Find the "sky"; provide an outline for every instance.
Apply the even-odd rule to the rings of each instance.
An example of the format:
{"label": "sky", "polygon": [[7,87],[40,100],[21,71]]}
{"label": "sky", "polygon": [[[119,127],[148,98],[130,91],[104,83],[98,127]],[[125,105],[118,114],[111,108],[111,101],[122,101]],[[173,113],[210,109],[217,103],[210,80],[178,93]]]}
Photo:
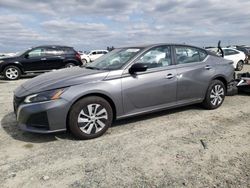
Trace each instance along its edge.
{"label": "sky", "polygon": [[142,44],[165,43],[184,43],[199,46],[216,46],[218,41],[221,40],[224,46],[231,44],[250,44],[250,0],[179,0],[140,0],[136,1],[112,0],[45,0],[41,1],[35,0],[0,0],[0,52],[13,52],[22,51],[33,46],[50,44],[55,45],[65,45],[74,47],[77,50],[82,50],[105,49],[109,46],[119,47],[124,46],[134,46]]}

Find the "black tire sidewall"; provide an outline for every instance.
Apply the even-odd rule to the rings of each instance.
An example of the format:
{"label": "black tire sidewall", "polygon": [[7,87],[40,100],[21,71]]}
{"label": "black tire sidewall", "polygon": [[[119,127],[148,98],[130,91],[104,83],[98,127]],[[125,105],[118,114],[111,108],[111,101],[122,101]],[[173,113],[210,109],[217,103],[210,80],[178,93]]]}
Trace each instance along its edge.
{"label": "black tire sidewall", "polygon": [[[222,81],[218,80],[213,80],[210,84],[207,91],[206,96],[203,102],[203,106],[208,109],[212,109],[210,110],[218,108],[223,104],[225,97],[226,93],[226,89],[225,86]],[[211,97],[210,99],[211,92],[215,85],[221,85],[222,89],[223,87],[224,92],[224,96],[222,98],[222,102],[218,105],[213,105],[211,102]]]}
{"label": "black tire sidewall", "polygon": [[[20,78],[21,74],[21,70],[16,66],[8,66],[4,68],[3,74],[5,79],[10,80],[18,80]],[[9,70],[9,68],[13,68],[17,70],[18,71],[18,75],[15,79],[11,79],[6,76],[6,72],[8,68]]]}
{"label": "black tire sidewall", "polygon": [[[104,99],[100,97],[96,96],[92,96],[88,97],[81,99],[74,104],[71,109],[69,115],[69,119],[68,124],[69,122],[69,128],[72,134],[78,138],[79,139],[89,139],[96,138],[104,134],[111,125],[113,120],[113,112],[112,108],[108,102]],[[104,128],[100,131],[94,134],[87,134],[81,131],[79,127],[78,126],[77,119],[78,121],[78,116],[80,112],[83,108],[89,104],[93,104],[94,103],[99,104],[104,107],[107,111],[108,115],[108,120],[107,120]]]}
{"label": "black tire sidewall", "polygon": [[[242,70],[244,65],[242,64],[245,64],[241,61],[240,60],[237,64],[237,68],[236,69],[237,71],[241,71]],[[240,65],[242,66],[239,66]],[[240,67],[240,68],[239,69],[239,67]]]}
{"label": "black tire sidewall", "polygon": [[65,68],[70,68],[70,65],[73,65],[71,67],[77,66],[73,63],[67,63],[65,66]]}

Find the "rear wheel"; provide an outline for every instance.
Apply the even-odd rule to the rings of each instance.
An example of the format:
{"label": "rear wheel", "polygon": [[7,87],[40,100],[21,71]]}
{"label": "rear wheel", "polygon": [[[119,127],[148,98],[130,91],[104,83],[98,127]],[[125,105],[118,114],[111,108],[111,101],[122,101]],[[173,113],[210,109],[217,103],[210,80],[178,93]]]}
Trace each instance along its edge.
{"label": "rear wheel", "polygon": [[244,65],[243,61],[239,61],[237,64],[236,71],[241,71],[242,70]]}
{"label": "rear wheel", "polygon": [[14,66],[8,66],[4,69],[3,74],[4,72],[4,77],[9,80],[15,80],[19,79],[21,75],[21,71],[18,67]]}
{"label": "rear wheel", "polygon": [[80,139],[90,139],[98,137],[105,133],[112,123],[113,117],[113,112],[111,107],[109,103],[104,99],[100,97],[94,96],[90,96],[92,97],[87,97],[80,100],[73,105],[71,110],[69,114],[69,128],[73,135]]}
{"label": "rear wheel", "polygon": [[65,68],[71,68],[75,66],[77,66],[73,63],[67,63],[65,66]]}
{"label": "rear wheel", "polygon": [[203,102],[203,106],[208,109],[215,109],[221,106],[224,100],[226,91],[225,86],[220,80],[213,80],[210,85],[207,91],[206,96]]}

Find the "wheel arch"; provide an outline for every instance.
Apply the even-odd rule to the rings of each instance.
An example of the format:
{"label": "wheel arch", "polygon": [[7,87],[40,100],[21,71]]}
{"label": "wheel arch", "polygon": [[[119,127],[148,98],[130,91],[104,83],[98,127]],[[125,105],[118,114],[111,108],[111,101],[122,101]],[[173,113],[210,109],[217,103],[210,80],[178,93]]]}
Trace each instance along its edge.
{"label": "wheel arch", "polygon": [[106,100],[110,105],[112,109],[113,113],[113,122],[116,118],[116,114],[117,112],[115,104],[113,100],[107,95],[102,93],[94,92],[92,93],[86,94],[76,99],[71,105],[68,111],[66,121],[66,129],[69,130],[69,126],[68,128],[69,124],[68,122],[69,120],[69,114],[74,104],[78,102],[80,100],[87,97],[94,96],[100,97]]}
{"label": "wheel arch", "polygon": [[24,70],[22,65],[20,63],[16,63],[12,62],[14,63],[8,63],[3,65],[1,69],[2,69],[1,72],[3,72],[4,71],[6,67],[11,66],[15,66],[19,68],[22,74],[24,74]]}
{"label": "wheel arch", "polygon": [[76,66],[80,66],[82,64],[80,62],[73,59],[68,59],[64,61],[64,66],[70,63],[72,63],[76,65]]}
{"label": "wheel arch", "polygon": [[228,82],[224,76],[220,75],[216,76],[211,80],[220,80],[224,85],[227,92],[227,88]]}

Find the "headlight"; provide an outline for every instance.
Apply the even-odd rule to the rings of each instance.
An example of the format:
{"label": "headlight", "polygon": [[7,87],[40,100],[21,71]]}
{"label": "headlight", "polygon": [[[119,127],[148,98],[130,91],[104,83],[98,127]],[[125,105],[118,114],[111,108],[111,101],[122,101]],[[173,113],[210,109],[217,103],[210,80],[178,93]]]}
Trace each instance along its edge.
{"label": "headlight", "polygon": [[49,91],[42,92],[37,94],[30,95],[25,98],[24,102],[27,103],[41,102],[46,101],[59,99],[62,94],[66,89],[67,88],[60,88],[62,89],[58,89]]}

